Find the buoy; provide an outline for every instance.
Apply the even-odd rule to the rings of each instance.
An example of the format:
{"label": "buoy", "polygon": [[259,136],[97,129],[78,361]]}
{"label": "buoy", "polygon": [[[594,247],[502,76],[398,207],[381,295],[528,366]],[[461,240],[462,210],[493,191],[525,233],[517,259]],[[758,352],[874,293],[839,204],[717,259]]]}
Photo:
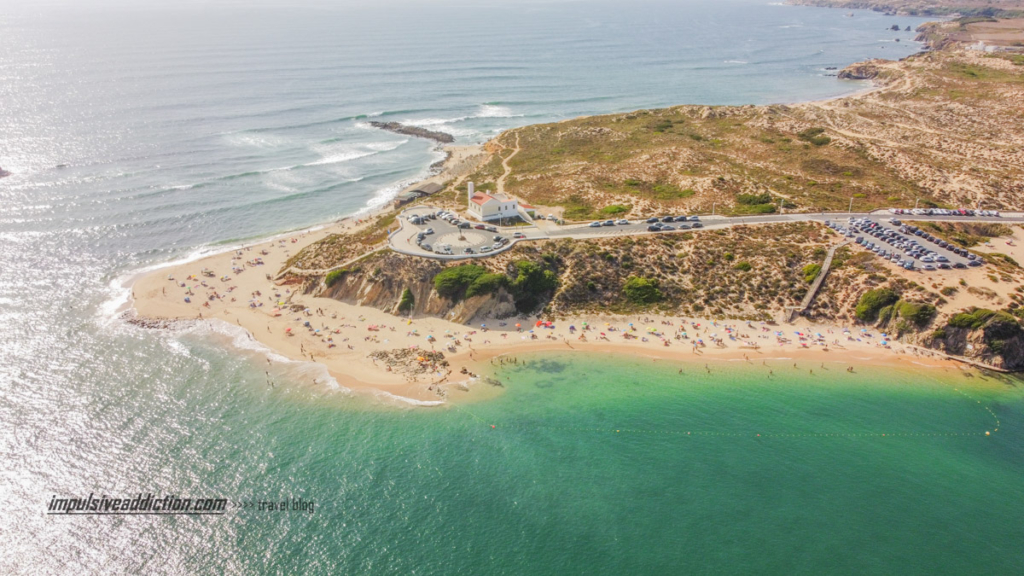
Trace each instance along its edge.
{"label": "buoy", "polygon": [[986,436],[989,436],[990,434],[989,430],[988,432],[987,430],[985,433]]}
{"label": "buoy", "polygon": [[495,425],[491,425],[491,428],[494,429],[495,429]]}

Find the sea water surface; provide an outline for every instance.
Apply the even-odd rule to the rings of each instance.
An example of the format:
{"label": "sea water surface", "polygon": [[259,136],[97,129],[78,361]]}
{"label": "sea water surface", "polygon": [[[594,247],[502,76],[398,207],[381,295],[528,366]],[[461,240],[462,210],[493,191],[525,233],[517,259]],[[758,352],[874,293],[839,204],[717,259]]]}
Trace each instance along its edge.
{"label": "sea water surface", "polygon": [[[142,330],[118,320],[119,280],[139,270],[238,242],[324,222],[382,202],[439,156],[430,143],[371,129],[368,119],[394,120],[451,132],[463,143],[480,142],[509,127],[588,114],[685,103],[724,104],[791,102],[846,94],[864,85],[837,81],[827,71],[868,57],[902,57],[919,49],[911,33],[885,31],[893,24],[916,27],[921,19],[784,6],[753,0],[658,2],[154,2],[3,2],[0,12],[0,165],[14,174],[0,181],[0,491],[0,573],[382,573],[403,574],[636,573],[1012,573],[1021,565],[1021,396],[1016,380],[969,379],[909,365],[898,374],[867,371],[812,380],[800,370],[768,382],[761,368],[723,365],[708,373],[626,359],[548,356],[498,371],[507,388],[494,400],[432,410],[303,384],[322,374],[315,365],[275,362],[271,389],[264,374],[266,353],[227,329],[197,324],[172,331]],[[315,503],[313,514],[236,509],[225,517],[57,517],[44,515],[51,497],[138,494],[227,497],[243,503],[298,498]]]}

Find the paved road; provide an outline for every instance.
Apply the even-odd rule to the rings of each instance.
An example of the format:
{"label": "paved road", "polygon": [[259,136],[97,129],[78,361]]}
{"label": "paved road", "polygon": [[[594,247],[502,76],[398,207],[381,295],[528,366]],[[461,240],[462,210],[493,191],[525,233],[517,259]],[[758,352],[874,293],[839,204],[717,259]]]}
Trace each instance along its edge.
{"label": "paved road", "polygon": [[[626,236],[676,234],[694,230],[679,230],[664,232],[649,232],[645,220],[632,221],[627,225],[603,226],[595,229],[586,224],[566,225],[544,231],[535,226],[521,227],[494,227],[494,231],[472,229],[463,231],[460,239],[459,229],[439,219],[431,220],[422,225],[413,225],[408,220],[409,216],[436,213],[437,207],[420,206],[403,210],[398,219],[401,227],[389,239],[390,247],[397,252],[411,255],[446,260],[489,257],[509,249],[517,242],[560,238],[585,239]],[[701,229],[717,229],[735,226],[795,222],[815,222],[836,221],[847,227],[849,218],[868,218],[890,229],[899,229],[888,222],[892,217],[913,221],[1024,223],[1024,213],[1003,213],[1001,217],[961,216],[895,216],[884,210],[868,213],[822,213],[778,214],[738,217],[700,216]],[[427,236],[425,241],[433,247],[439,244],[451,244],[453,255],[445,255],[429,252],[417,245],[416,235],[428,228],[433,228],[435,234]],[[915,238],[924,246],[948,257],[951,262],[967,260],[940,248],[935,244]],[[482,254],[479,249],[494,244],[494,235],[509,238],[511,242],[501,248]],[[515,232],[525,235],[521,240],[512,238]],[[474,254],[464,254],[465,247],[473,249]],[[671,223],[676,226],[682,223]]]}

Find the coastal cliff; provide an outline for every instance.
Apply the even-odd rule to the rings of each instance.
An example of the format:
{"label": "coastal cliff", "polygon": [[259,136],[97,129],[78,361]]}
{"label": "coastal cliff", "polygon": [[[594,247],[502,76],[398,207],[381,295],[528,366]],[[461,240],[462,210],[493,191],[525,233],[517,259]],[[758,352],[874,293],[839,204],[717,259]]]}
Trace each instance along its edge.
{"label": "coastal cliff", "polygon": [[433,140],[442,144],[449,144],[455,141],[453,136],[444,132],[434,131],[419,127],[406,125],[396,122],[387,122],[371,121],[369,124],[374,127],[384,130],[400,134]]}

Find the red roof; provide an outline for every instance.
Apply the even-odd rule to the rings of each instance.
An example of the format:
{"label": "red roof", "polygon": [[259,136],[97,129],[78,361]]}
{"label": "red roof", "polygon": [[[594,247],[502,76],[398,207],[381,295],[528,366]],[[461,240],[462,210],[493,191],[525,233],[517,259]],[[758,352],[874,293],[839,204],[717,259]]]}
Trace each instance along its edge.
{"label": "red roof", "polygon": [[526,209],[535,209],[535,207],[531,205],[522,203],[518,205],[519,206]]}
{"label": "red roof", "polygon": [[486,194],[480,193],[476,193],[471,197],[471,201],[481,206],[491,200],[496,200],[491,196]]}

